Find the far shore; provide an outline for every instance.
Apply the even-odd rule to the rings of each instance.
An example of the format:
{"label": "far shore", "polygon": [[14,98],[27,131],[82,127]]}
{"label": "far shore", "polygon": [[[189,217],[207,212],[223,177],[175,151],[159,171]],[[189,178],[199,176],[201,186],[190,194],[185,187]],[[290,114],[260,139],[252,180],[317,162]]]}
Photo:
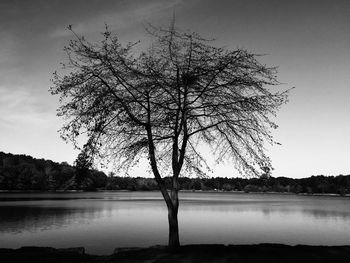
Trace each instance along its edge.
{"label": "far shore", "polygon": [[199,245],[188,245],[182,246],[176,249],[171,249],[165,246],[156,246],[148,248],[116,248],[113,254],[101,256],[86,254],[84,247],[58,249],[47,247],[24,247],[17,249],[8,249],[4,248],[0,249],[0,262],[4,263],[23,262],[49,262],[54,263],[63,262],[67,263],[78,262],[88,262],[93,263],[97,262],[122,263],[151,262],[168,263],[173,262],[186,263],[199,262],[203,263],[210,262],[219,262],[223,263],[234,262],[267,262],[271,263],[276,262],[292,263],[301,262],[348,262],[350,257],[350,246],[313,246],[299,245],[293,246],[278,244],[238,245],[226,245],[216,244],[210,245],[203,244]]}
{"label": "far shore", "polygon": [[[181,190],[178,192],[190,193],[194,192],[201,193],[230,193],[253,194],[266,194],[287,195],[291,195],[314,196],[337,197],[350,197],[350,194],[346,194],[324,193],[304,193],[282,192],[274,192],[270,191],[262,192],[257,192],[235,191],[212,190]],[[94,191],[74,190],[61,190],[51,191],[29,190],[0,190],[0,193],[81,193],[108,192],[158,192],[158,190],[148,190],[144,191],[138,190],[135,191],[131,190],[123,190],[125,189],[117,190],[112,190],[98,189]]]}

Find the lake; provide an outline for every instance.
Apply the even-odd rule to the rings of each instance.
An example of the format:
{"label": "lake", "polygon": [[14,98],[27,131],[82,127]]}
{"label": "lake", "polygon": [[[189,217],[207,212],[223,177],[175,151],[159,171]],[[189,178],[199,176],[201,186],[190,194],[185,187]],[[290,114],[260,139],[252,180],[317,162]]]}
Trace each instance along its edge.
{"label": "lake", "polygon": [[[88,192],[86,193],[0,193],[0,247],[16,248],[32,245],[38,246],[69,247],[85,246],[87,253],[98,254],[111,254],[116,247],[166,245],[168,236],[167,209],[159,192]],[[274,243],[322,245],[350,245],[350,199],[345,197],[287,195],[277,194],[263,194],[203,192],[181,192],[179,215],[180,237],[182,244],[206,243],[239,244]]]}

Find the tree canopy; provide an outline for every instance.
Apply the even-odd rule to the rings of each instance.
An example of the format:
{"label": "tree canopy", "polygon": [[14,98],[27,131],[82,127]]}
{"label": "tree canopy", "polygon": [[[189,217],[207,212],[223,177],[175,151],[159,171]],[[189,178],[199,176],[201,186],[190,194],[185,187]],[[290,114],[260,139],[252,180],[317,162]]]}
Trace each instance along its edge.
{"label": "tree canopy", "polygon": [[67,117],[68,121],[62,130],[62,136],[75,142],[78,135],[85,133],[88,137],[93,153],[106,154],[113,160],[118,160],[119,168],[126,168],[138,161],[140,157],[148,155],[149,136],[146,130],[150,127],[157,165],[168,169],[174,153],[180,167],[184,164],[186,169],[202,174],[205,160],[196,149],[199,141],[210,145],[215,153],[218,161],[226,157],[231,158],[240,172],[251,175],[260,175],[259,167],[271,167],[270,159],[264,153],[264,142],[273,143],[270,130],[278,126],[270,119],[287,99],[286,92],[271,91],[267,86],[279,84],[276,78],[276,69],[259,63],[258,56],[243,49],[228,50],[212,46],[210,40],[204,39],[195,33],[183,33],[173,30],[158,29],[152,31],[153,43],[150,48],[140,53],[135,42],[123,46],[117,37],[107,30],[104,34],[104,39],[98,44],[89,43],[84,37],[76,36],[65,49],[69,57],[69,61],[64,68],[72,69],[71,73],[62,77],[55,73],[54,85],[51,89],[52,94],[60,94],[62,105],[59,110],[59,115]]}

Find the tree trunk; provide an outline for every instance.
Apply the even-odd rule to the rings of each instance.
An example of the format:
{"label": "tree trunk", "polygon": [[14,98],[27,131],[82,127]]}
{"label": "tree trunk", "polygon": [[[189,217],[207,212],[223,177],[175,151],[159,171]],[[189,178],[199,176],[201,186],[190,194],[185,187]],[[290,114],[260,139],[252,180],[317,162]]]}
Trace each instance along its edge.
{"label": "tree trunk", "polygon": [[[179,204],[178,193],[179,189],[178,178],[178,173],[173,174],[172,183],[172,188],[170,194],[170,199],[171,201],[168,206],[167,204],[168,210],[169,234],[169,239],[168,246],[171,248],[176,248],[180,246],[179,238],[178,217],[178,210]],[[176,166],[172,166],[175,167],[176,169]]]}
{"label": "tree trunk", "polygon": [[172,206],[173,207],[168,207],[168,212],[169,232],[169,237],[168,246],[171,248],[176,248],[180,246],[179,237],[178,218],[178,207]]}

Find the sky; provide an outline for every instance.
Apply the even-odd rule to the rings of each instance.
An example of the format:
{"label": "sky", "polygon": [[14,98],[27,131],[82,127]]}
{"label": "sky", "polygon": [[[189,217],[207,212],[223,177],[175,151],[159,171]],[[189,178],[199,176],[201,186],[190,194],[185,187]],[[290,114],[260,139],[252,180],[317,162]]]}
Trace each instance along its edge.
{"label": "sky", "polygon": [[[105,24],[125,42],[145,39],[144,26],[150,23],[159,26],[168,26],[175,12],[176,26],[184,30],[195,31],[206,37],[218,39],[213,44],[231,49],[242,47],[256,53],[267,54],[261,58],[263,63],[278,67],[278,79],[282,84],[277,88],[282,90],[294,87],[289,96],[289,103],[283,106],[274,120],[280,127],[273,132],[274,137],[281,145],[267,147],[267,152],[271,158],[274,168],[272,176],[284,176],[297,178],[320,174],[327,175],[350,174],[350,102],[350,1],[336,0],[192,0],[117,0],[113,1],[81,0],[70,1],[62,0],[0,0],[0,151],[16,154],[26,154],[38,158],[50,159],[59,162],[73,163],[78,153],[71,144],[66,144],[60,137],[58,132],[63,122],[55,115],[59,104],[57,96],[52,96],[48,91],[53,72],[60,69],[60,63],[66,60],[63,48],[74,36],[66,29],[68,25],[73,25],[75,31],[93,42],[99,40]],[[212,176],[239,176],[230,163],[214,166]],[[143,176],[144,166],[134,170],[135,175]]]}

